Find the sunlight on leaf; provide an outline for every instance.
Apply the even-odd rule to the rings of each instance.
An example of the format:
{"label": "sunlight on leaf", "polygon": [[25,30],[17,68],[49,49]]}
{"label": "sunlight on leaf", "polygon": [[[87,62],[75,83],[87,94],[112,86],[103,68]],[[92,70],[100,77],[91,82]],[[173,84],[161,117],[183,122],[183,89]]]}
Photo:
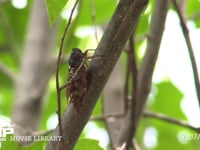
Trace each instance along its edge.
{"label": "sunlight on leaf", "polygon": [[53,25],[55,22],[60,13],[66,4],[67,2],[67,0],[45,0],[48,13],[48,15],[50,26],[54,26]]}
{"label": "sunlight on leaf", "polygon": [[92,148],[92,150],[104,150],[99,146],[99,142],[97,140],[89,139],[80,139],[77,144],[75,148],[75,150],[88,150]]}

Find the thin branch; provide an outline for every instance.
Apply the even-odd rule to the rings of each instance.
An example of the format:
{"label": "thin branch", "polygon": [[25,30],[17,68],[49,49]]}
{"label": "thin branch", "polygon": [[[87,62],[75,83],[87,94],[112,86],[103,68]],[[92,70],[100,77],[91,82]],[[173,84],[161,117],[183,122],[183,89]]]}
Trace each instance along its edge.
{"label": "thin branch", "polygon": [[135,50],[134,35],[132,34],[129,40],[129,53],[131,60],[131,70],[133,78],[132,81],[133,81],[132,86],[133,90],[132,91],[132,96],[131,100],[132,99],[131,105],[132,117],[130,118],[134,119],[137,109],[137,103],[136,99],[137,95],[136,97],[137,91],[137,84],[138,72],[136,58]]}
{"label": "thin branch", "polygon": [[37,132],[34,132],[34,135],[40,136],[44,136],[49,135],[53,133],[54,129],[49,129],[51,130]]}
{"label": "thin branch", "polygon": [[189,31],[187,26],[186,23],[184,16],[181,11],[178,5],[176,0],[172,0],[174,6],[177,12],[179,17],[182,30],[187,46],[191,62],[192,66],[194,79],[196,89],[197,99],[198,97],[199,108],[200,106],[200,82],[197,66],[195,58],[193,49],[191,41],[189,35]]}
{"label": "thin branch", "polygon": [[95,37],[98,44],[99,39],[98,41],[97,25],[96,20],[96,16],[95,7],[94,0],[90,0],[91,6],[91,11],[92,21],[94,25],[95,31]]}
{"label": "thin branch", "polygon": [[[144,111],[143,114],[144,117],[148,117],[157,119],[170,123],[180,126],[187,128],[196,132],[200,132],[200,127],[195,127],[182,120],[178,120],[165,115],[164,114],[147,111]],[[113,114],[115,115],[99,116],[93,116],[89,119],[92,121],[104,121],[106,117],[107,118],[115,118],[124,117],[124,115],[120,114]]]}
{"label": "thin branch", "polygon": [[[135,51],[134,34],[133,32],[129,39],[129,43],[128,58],[127,70],[125,84],[125,88],[124,88],[126,107],[126,112],[130,112],[129,122],[134,122],[136,116],[137,108],[137,100],[136,102],[137,95],[136,97],[137,91],[137,84],[138,72],[136,58]],[[131,128],[132,128],[130,123],[129,125],[131,126],[127,126],[126,129],[130,131],[129,134],[126,135],[126,138],[127,148],[129,147],[132,140],[133,133],[130,132],[132,132]],[[128,96],[129,90],[129,78],[131,74],[132,76],[132,85],[131,89],[132,89],[131,93],[130,106],[128,102],[129,100]],[[123,142],[122,140],[121,142]]]}
{"label": "thin branch", "polygon": [[187,128],[196,132],[200,132],[200,128],[197,128],[190,125],[186,122],[181,120],[179,120],[172,118],[160,113],[155,113],[147,111],[144,111],[143,114],[144,117],[149,117],[157,119],[170,123],[180,126]]}
{"label": "thin branch", "polygon": [[113,115],[109,115],[103,116],[102,115],[96,116],[92,116],[90,117],[90,121],[104,121],[105,119],[114,118],[120,118],[124,117],[124,114],[111,114]]}
{"label": "thin branch", "polygon": [[57,96],[58,110],[57,110],[59,125],[59,131],[61,136],[63,136],[62,126],[61,113],[61,91],[59,83],[59,69],[61,61],[62,52],[63,48],[64,40],[68,30],[71,23],[72,17],[75,9],[77,5],[79,0],[76,0],[76,1],[71,11],[68,22],[66,26],[63,34],[61,38],[61,42],[58,56],[56,70],[56,82]]}
{"label": "thin branch", "polygon": [[[131,70],[131,63],[132,65],[130,51],[131,51],[129,47],[127,51],[128,58],[127,59],[126,72],[125,79],[124,90],[124,94],[125,108],[125,113],[126,113],[128,109],[128,105],[129,99],[128,100],[129,92],[129,79],[132,68]],[[130,38],[129,41],[130,43]]]}
{"label": "thin branch", "polygon": [[11,127],[13,127],[15,131],[15,134],[18,135],[20,134],[25,135],[38,136],[42,136],[49,135],[55,130],[53,129],[52,129],[44,131],[34,131],[29,128],[25,128],[20,125],[16,123],[12,122],[11,125]]}
{"label": "thin branch", "polygon": [[121,146],[116,148],[116,150],[126,150],[126,145],[128,145],[124,142]]}
{"label": "thin branch", "polygon": [[15,74],[4,64],[1,62],[0,63],[0,72],[4,73],[7,77],[8,77],[14,82],[16,82],[16,78],[17,78]]}
{"label": "thin branch", "polygon": [[[12,32],[12,30],[8,22],[9,22],[4,13],[1,7],[3,6],[1,4],[0,7],[0,19],[1,17],[0,23],[2,24],[4,35],[7,39],[6,39],[8,43],[9,49],[9,51],[10,49],[12,53],[15,57],[13,58],[16,59],[17,62],[19,62],[19,55],[16,43],[16,41]],[[5,2],[7,2],[6,0]]]}
{"label": "thin branch", "polygon": [[[129,134],[126,135],[126,140],[124,141],[128,144],[126,146],[127,148],[130,147],[134,132],[131,124],[133,123],[137,116],[136,114],[137,114],[138,105],[137,96],[138,73],[137,65],[135,51],[134,38],[133,34],[132,34],[129,39],[129,57],[130,69],[129,67],[130,72],[132,75],[132,83],[131,104],[129,108],[130,116],[128,120],[129,120],[129,125],[126,127],[128,131],[129,129]],[[128,94],[126,97],[128,98]]]}
{"label": "thin branch", "polygon": [[133,138],[132,142],[132,146],[134,150],[141,150],[141,149],[138,144],[135,138],[134,140]]}

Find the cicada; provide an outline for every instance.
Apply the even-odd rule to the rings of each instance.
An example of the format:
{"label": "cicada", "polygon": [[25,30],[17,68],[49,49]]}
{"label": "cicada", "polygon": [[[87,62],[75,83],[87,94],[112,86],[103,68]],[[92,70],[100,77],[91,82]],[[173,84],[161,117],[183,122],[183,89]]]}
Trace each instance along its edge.
{"label": "cicada", "polygon": [[87,51],[83,53],[79,48],[73,48],[70,56],[68,62],[69,68],[68,72],[67,89],[66,95],[68,100],[68,102],[72,102],[76,111],[79,112],[81,112],[81,108],[87,95],[88,85],[87,66],[87,61],[90,57],[87,56]]}

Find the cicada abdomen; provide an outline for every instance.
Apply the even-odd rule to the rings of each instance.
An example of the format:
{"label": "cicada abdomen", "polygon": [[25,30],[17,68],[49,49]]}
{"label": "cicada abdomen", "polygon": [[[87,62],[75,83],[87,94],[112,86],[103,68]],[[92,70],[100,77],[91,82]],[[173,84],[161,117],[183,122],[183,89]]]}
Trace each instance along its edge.
{"label": "cicada abdomen", "polygon": [[71,54],[68,62],[69,64],[69,70],[67,84],[67,90],[66,94],[68,99],[68,102],[72,102],[77,112],[81,112],[81,109],[87,94],[88,85],[87,84],[88,79],[87,78],[87,72],[86,63],[87,55],[86,53],[82,53],[80,49],[76,48],[74,48]]}

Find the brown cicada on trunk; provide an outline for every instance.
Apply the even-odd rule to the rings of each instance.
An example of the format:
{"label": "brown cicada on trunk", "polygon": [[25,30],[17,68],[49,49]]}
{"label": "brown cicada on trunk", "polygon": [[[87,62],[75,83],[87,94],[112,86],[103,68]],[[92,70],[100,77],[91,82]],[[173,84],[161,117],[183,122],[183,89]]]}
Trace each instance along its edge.
{"label": "brown cicada on trunk", "polygon": [[77,48],[75,48],[73,49],[68,62],[69,66],[69,70],[67,84],[67,90],[66,94],[68,101],[68,102],[72,102],[76,111],[76,112],[80,113],[81,111],[82,106],[87,95],[88,83],[87,70],[86,65],[87,67],[86,60],[88,59],[87,56],[87,50],[84,54],[80,49]]}

